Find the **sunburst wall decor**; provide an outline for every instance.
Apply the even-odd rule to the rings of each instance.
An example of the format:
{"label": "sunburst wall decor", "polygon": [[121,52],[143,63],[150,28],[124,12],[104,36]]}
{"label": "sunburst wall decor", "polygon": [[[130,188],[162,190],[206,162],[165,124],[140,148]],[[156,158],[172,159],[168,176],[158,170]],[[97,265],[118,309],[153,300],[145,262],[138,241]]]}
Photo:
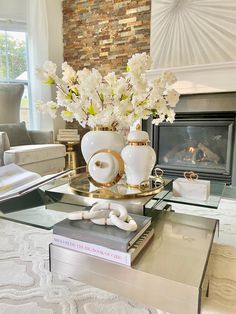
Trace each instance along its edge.
{"label": "sunburst wall decor", "polygon": [[151,55],[153,59],[153,68],[176,67],[191,65],[195,65],[236,61],[236,0],[152,0],[151,19]]}

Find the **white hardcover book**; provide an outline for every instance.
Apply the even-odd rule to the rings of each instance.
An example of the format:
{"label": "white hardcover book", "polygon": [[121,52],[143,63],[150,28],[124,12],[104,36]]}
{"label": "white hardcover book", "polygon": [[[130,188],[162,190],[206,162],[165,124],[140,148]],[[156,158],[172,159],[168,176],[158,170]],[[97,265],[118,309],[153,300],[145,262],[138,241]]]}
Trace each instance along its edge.
{"label": "white hardcover book", "polygon": [[60,135],[65,134],[73,134],[77,135],[78,134],[78,130],[76,129],[59,129],[58,132]]}
{"label": "white hardcover book", "polygon": [[68,134],[62,135],[58,134],[57,137],[66,138],[80,138],[80,135],[76,134],[77,135],[73,134],[73,135]]}
{"label": "white hardcover book", "polygon": [[77,133],[58,133],[57,137],[58,136],[63,136],[74,137],[75,135],[75,137],[80,135]]}
{"label": "white hardcover book", "polygon": [[79,141],[80,139],[80,135],[72,135],[74,136],[68,135],[57,135],[57,140],[60,141],[64,141],[62,140],[67,141]]}
{"label": "white hardcover book", "polygon": [[132,262],[138,255],[145,246],[153,236],[154,232],[153,228],[149,227],[140,237],[126,253],[121,251],[115,250],[102,246],[65,237],[57,234],[53,234],[52,244],[58,246],[76,251],[87,254],[97,257],[124,265],[131,266]]}
{"label": "white hardcover book", "polygon": [[29,171],[15,164],[8,164],[10,165],[0,166],[0,202],[26,194],[38,188],[46,183],[51,181],[64,175],[71,170],[65,170],[56,174],[48,175],[42,177],[38,174],[34,172]]}

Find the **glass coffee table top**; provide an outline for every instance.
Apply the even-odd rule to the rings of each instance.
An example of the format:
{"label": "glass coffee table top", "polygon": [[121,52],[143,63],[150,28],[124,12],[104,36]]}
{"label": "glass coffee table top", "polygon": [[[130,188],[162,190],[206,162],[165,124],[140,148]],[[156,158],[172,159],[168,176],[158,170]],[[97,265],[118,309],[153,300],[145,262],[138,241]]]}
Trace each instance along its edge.
{"label": "glass coffee table top", "polygon": [[[56,223],[66,218],[68,212],[84,210],[84,208],[93,204],[98,201],[104,201],[91,197],[86,197],[79,195],[71,189],[68,183],[68,177],[60,178],[50,182],[39,188],[19,197],[16,197],[0,203],[0,218],[7,219],[16,222],[26,224],[31,226],[49,230],[53,228]],[[140,197],[136,199],[119,200],[113,199],[109,200],[115,202],[120,201],[129,211],[131,206],[140,208],[136,213],[143,214],[143,205],[154,195],[149,195],[144,197]],[[167,186],[171,181],[169,178],[165,183],[165,191],[161,192],[160,196],[161,198],[166,194]]]}
{"label": "glass coffee table top", "polygon": [[[60,178],[49,183],[40,188],[20,197],[14,198],[4,202],[0,202],[0,218],[7,219],[16,222],[45,229],[52,229],[55,224],[67,217],[67,212],[82,210],[89,205],[93,204],[98,200],[85,197],[86,202],[81,202],[81,197],[73,193],[73,191],[67,194],[64,193],[65,186],[68,182],[68,178]],[[156,203],[162,201],[174,203],[179,203],[212,208],[217,208],[221,197],[225,187],[225,183],[215,182],[211,182],[211,193],[209,199],[205,202],[178,197],[174,197],[171,191],[172,189],[172,181],[169,180],[162,191],[151,198],[143,199],[140,198],[139,205],[142,209],[138,214],[143,214],[143,207],[146,202],[145,208],[148,208],[148,204],[150,203],[150,207],[154,208]],[[126,206],[130,206],[131,200],[127,200]],[[59,190],[58,194],[54,192]],[[54,191],[53,193],[49,191]]]}
{"label": "glass coffee table top", "polygon": [[46,184],[42,187],[19,197],[16,197],[0,203],[0,218],[6,219],[11,221],[20,223],[49,230],[53,228],[56,223],[66,218],[69,205],[65,206],[64,204],[56,203],[49,199],[46,194],[44,190],[57,187],[65,183],[66,179],[61,178],[50,182]]}

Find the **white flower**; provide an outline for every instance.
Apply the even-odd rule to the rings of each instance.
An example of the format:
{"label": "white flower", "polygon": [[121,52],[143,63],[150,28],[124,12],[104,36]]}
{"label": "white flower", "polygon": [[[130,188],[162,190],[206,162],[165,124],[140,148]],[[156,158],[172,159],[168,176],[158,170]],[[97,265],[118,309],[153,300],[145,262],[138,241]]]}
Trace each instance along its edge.
{"label": "white flower", "polygon": [[107,83],[113,88],[114,88],[117,83],[117,78],[114,72],[111,72],[107,74],[104,78]]}
{"label": "white flower", "polygon": [[49,61],[45,62],[42,68],[38,70],[38,75],[43,82],[56,85],[57,89],[56,103],[52,102],[38,104],[38,110],[49,113],[54,118],[59,110],[63,119],[67,121],[73,121],[75,118],[83,127],[88,126],[92,127],[98,124],[109,126],[127,127],[140,119],[146,119],[150,116],[153,116],[153,123],[157,124],[165,120],[171,122],[174,120],[174,110],[172,109],[178,101],[179,95],[174,89],[170,89],[170,85],[174,83],[176,79],[173,73],[167,71],[162,73],[152,82],[147,80],[145,73],[150,67],[151,63],[151,58],[145,53],[135,54],[128,60],[126,75],[119,77],[113,72],[109,73],[104,77],[95,69],[84,69],[76,72],[66,61],[62,65],[62,78],[58,77],[56,73],[56,65]]}
{"label": "white flower", "polygon": [[44,65],[43,66],[44,71],[49,73],[50,74],[54,74],[52,75],[56,74],[57,66],[56,64],[50,61],[45,61]]}
{"label": "white flower", "polygon": [[73,122],[74,116],[73,112],[68,111],[64,110],[61,112],[61,116],[65,121],[72,122]]}
{"label": "white flower", "polygon": [[50,115],[52,118],[56,118],[57,114],[58,106],[59,108],[58,104],[52,101],[50,101],[46,103],[47,111]]}
{"label": "white flower", "polygon": [[166,99],[168,103],[171,107],[175,107],[177,103],[179,100],[179,94],[175,91],[177,90],[172,89],[170,90],[168,90],[166,97]]}
{"label": "white flower", "polygon": [[57,68],[56,64],[50,61],[45,61],[42,68],[37,68],[36,71],[36,76],[42,81],[47,84],[52,84],[56,81],[54,79],[56,76],[56,72]]}
{"label": "white flower", "polygon": [[128,61],[128,72],[135,73],[143,73],[147,70],[150,69],[151,64],[151,60],[150,56],[145,53],[135,53]]}
{"label": "white flower", "polygon": [[69,66],[67,62],[64,62],[62,65],[62,70],[63,70],[62,74],[63,74],[62,80],[66,81],[67,82],[75,82],[76,80],[76,72],[70,65]]}
{"label": "white flower", "polygon": [[177,80],[176,76],[171,72],[169,71],[165,71],[167,72],[163,72],[163,77],[168,84],[170,85],[174,84]]}
{"label": "white flower", "polygon": [[168,122],[173,123],[175,118],[175,113],[173,109],[169,109],[166,120]]}
{"label": "white flower", "polygon": [[37,102],[36,107],[37,105],[37,110],[43,113],[48,113],[52,118],[56,118],[57,114],[58,106],[59,108],[58,104],[52,101],[46,102],[48,103],[42,103],[44,102],[41,101]]}

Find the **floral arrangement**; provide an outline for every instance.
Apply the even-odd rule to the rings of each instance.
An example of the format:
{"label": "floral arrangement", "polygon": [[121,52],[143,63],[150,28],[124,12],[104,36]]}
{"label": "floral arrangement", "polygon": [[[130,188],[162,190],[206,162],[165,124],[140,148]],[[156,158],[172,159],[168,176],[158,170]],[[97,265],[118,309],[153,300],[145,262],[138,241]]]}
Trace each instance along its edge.
{"label": "floral arrangement", "polygon": [[103,77],[96,69],[89,70],[85,69],[76,72],[66,61],[62,65],[62,78],[59,78],[56,73],[57,68],[55,64],[49,61],[45,62],[42,68],[37,70],[37,75],[44,83],[51,84],[55,84],[57,89],[57,102],[50,101],[46,103],[38,102],[38,109],[44,112],[48,112],[54,119],[59,112],[65,121],[73,121],[74,118],[83,126],[95,127],[97,125],[123,127],[132,126],[138,119],[146,119],[150,116],[154,117],[152,123],[157,124],[163,121],[173,122],[175,115],[174,108],[179,99],[179,95],[171,86],[176,80],[175,74],[168,72],[164,72],[156,77],[153,81],[147,80],[145,73],[151,66],[151,57],[145,53],[140,54],[135,54],[128,60],[127,67],[127,71],[124,76],[118,77],[114,72],[110,73]]}

